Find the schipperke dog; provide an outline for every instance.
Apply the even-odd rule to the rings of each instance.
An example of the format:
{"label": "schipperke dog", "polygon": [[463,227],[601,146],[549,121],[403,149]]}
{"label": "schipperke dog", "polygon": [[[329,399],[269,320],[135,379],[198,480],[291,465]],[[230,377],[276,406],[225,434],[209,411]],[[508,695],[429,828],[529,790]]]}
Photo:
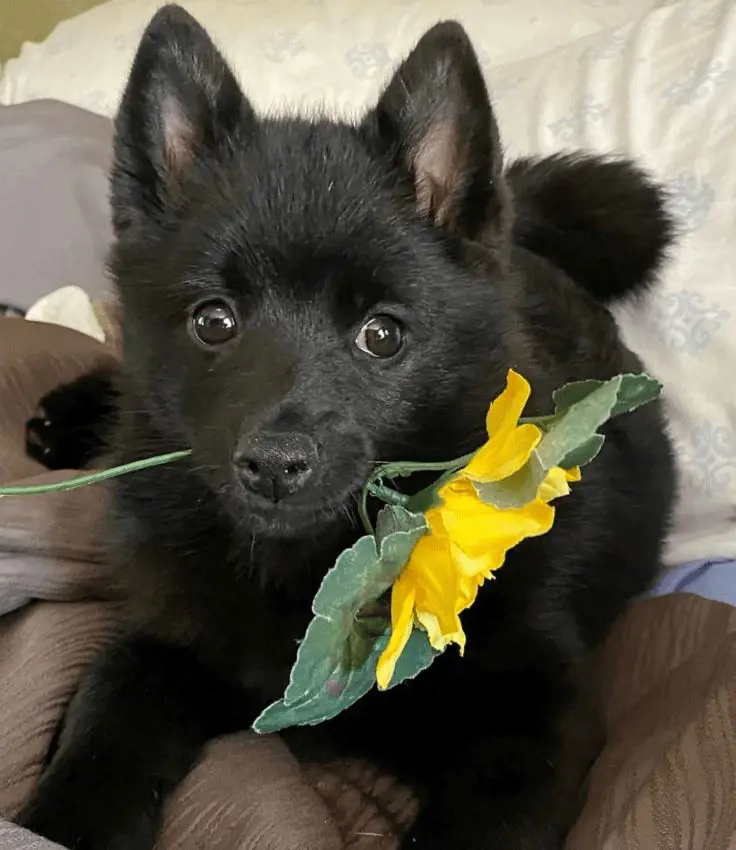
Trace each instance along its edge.
{"label": "schipperke dog", "polygon": [[[534,388],[527,414],[550,412],[552,391],[566,382],[639,370],[642,366],[621,342],[607,304],[650,286],[673,238],[663,193],[631,163],[576,154],[504,164],[501,142],[477,57],[461,25],[442,21],[424,35],[361,121],[350,123],[319,117],[265,119],[257,115],[208,35],[183,9],[169,5],[156,14],[142,38],[117,118],[112,187],[115,239],[111,262],[124,313],[124,365],[119,376],[99,374],[54,391],[43,403],[49,432],[34,435],[34,450],[46,443],[49,466],[77,462],[80,426],[110,442],[119,463],[189,447],[191,458],[117,479],[109,549],[129,598],[126,636],[98,656],[70,703],[44,776],[18,818],[21,824],[74,850],[151,850],[167,797],[197,761],[209,738],[248,727],[265,706],[282,695],[320,581],[339,553],[361,534],[355,506],[362,483],[377,461],[455,459],[485,442],[485,412],[513,366]],[[464,657],[449,649],[416,679],[386,692],[373,691],[333,721],[286,732],[287,741],[303,759],[364,756],[414,789],[422,810],[401,846],[418,850],[556,850],[581,806],[586,773],[601,744],[588,658],[629,602],[648,587],[658,569],[675,487],[672,457],[658,403],[607,423],[605,447],[570,495],[559,502],[553,530],[518,546],[463,619],[468,644]]]}

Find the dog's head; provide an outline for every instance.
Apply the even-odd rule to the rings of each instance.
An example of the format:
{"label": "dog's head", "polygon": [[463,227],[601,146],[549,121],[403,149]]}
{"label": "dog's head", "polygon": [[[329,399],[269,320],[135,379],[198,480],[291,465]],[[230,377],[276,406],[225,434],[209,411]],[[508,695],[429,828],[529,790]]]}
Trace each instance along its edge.
{"label": "dog's head", "polygon": [[[374,463],[396,459],[452,458],[482,442],[484,411],[503,374],[504,309],[493,277],[504,275],[509,225],[497,130],[477,58],[463,28],[451,21],[432,27],[396,72],[374,108],[356,125],[322,119],[263,119],[257,115],[206,32],[180,7],[159,10],[142,39],[117,119],[112,191],[116,243],[111,261],[124,308],[126,362],[133,390],[158,428],[193,448],[193,467],[230,506],[268,532],[293,533],[348,507]],[[479,269],[468,253],[476,250]]]}

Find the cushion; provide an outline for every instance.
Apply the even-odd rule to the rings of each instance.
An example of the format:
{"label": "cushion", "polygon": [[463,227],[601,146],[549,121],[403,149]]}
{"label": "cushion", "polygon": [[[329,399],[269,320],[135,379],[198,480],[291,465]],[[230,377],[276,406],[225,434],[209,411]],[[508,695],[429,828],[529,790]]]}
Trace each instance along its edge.
{"label": "cushion", "polygon": [[109,120],[69,105],[45,101],[13,106],[0,106],[0,288],[0,302],[26,309],[41,296],[65,284],[77,284],[94,297],[101,297],[108,288],[104,266],[111,232],[107,195],[107,175],[110,161],[112,128]]}
{"label": "cushion", "polygon": [[[443,17],[460,17],[475,35],[487,65],[535,55],[574,39],[627,21],[671,0],[464,0],[460,5],[454,0],[294,0],[180,0],[182,4],[210,30],[228,54],[258,105],[270,108],[285,101],[319,100],[351,109],[373,95],[389,69],[425,29]],[[0,103],[14,103],[42,97],[59,99],[108,115],[113,113],[141,32],[162,0],[112,0],[60,25],[42,45],[26,44],[19,59],[8,62],[0,86]]]}

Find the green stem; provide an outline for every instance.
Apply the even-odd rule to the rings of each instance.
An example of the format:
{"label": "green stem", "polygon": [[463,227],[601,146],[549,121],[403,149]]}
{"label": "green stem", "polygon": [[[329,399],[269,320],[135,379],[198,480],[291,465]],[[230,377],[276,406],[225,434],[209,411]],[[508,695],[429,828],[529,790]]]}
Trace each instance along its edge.
{"label": "green stem", "polygon": [[375,535],[375,530],[370,520],[367,507],[368,487],[366,484],[362,489],[358,505],[358,511],[360,519],[367,534],[373,536]]}
{"label": "green stem", "polygon": [[370,475],[367,482],[369,484],[379,479],[391,479],[408,476],[417,472],[434,472],[455,471],[467,465],[477,452],[473,452],[459,458],[442,462],[435,461],[427,462],[395,462],[379,465]]}
{"label": "green stem", "polygon": [[368,512],[368,496],[371,495],[388,504],[405,506],[413,502],[420,496],[427,494],[437,486],[437,481],[414,496],[407,496],[381,484],[382,480],[408,476],[417,472],[443,472],[440,481],[444,481],[469,463],[475,452],[450,461],[440,462],[396,462],[379,465],[370,475],[362,489],[358,505],[358,513],[364,528],[367,534],[374,535],[375,531]]}
{"label": "green stem", "polygon": [[129,473],[179,460],[191,454],[191,450],[182,450],[135,461],[107,469],[65,480],[47,484],[10,486],[0,487],[0,496],[25,495],[33,495],[61,491],[66,491],[97,483]]}
{"label": "green stem", "polygon": [[411,513],[424,513],[436,504],[436,497],[439,489],[455,476],[461,467],[447,471],[434,482],[411,496],[406,507]]}
{"label": "green stem", "polygon": [[371,495],[391,505],[404,506],[408,503],[410,497],[384,485],[372,483],[368,485],[368,489]]}

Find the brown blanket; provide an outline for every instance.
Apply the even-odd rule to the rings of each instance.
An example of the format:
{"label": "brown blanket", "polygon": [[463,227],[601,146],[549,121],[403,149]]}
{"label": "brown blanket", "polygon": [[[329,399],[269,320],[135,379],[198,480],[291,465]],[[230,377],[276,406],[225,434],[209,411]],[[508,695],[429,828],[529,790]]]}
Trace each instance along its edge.
{"label": "brown blanket", "polygon": [[[599,665],[607,709],[608,743],[592,771],[587,804],[567,843],[568,850],[736,850],[736,609],[684,594],[641,602],[623,619],[601,653]],[[11,818],[33,786],[61,710],[93,652],[116,633],[117,621],[109,592],[114,583],[101,558],[97,530],[106,495],[103,485],[60,494],[0,499],[0,816]],[[396,835],[412,817],[414,803],[405,789],[365,765],[300,766],[276,736],[261,738],[245,732],[214,742],[168,808],[160,850],[247,850],[334,850],[390,850],[396,846]],[[23,454],[23,425],[43,392],[112,355],[103,346],[75,332],[16,319],[0,319],[0,482],[52,477]]]}

